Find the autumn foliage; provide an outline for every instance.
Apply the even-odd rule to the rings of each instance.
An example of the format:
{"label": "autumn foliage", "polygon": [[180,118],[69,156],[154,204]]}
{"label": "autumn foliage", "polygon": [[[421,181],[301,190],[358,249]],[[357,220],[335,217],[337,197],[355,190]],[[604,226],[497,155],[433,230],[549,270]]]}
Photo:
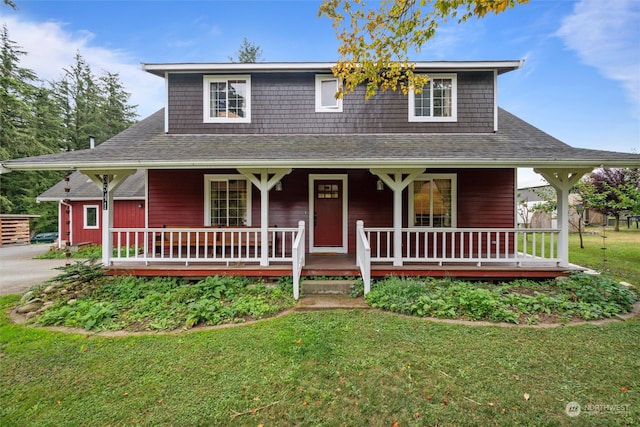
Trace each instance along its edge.
{"label": "autumn foliage", "polygon": [[461,23],[473,17],[481,18],[490,13],[498,14],[516,5],[528,2],[528,0],[382,0],[373,8],[368,7],[363,0],[323,0],[319,12],[319,16],[325,16],[332,20],[340,45],[338,50],[339,59],[333,69],[334,74],[342,79],[344,85],[338,96],[352,92],[361,84],[366,84],[366,96],[370,97],[380,90],[400,90],[406,94],[410,88],[422,88],[428,80],[426,76],[414,73],[414,66],[409,60],[408,55],[410,50],[418,51],[434,36],[439,25],[451,19],[456,19]]}

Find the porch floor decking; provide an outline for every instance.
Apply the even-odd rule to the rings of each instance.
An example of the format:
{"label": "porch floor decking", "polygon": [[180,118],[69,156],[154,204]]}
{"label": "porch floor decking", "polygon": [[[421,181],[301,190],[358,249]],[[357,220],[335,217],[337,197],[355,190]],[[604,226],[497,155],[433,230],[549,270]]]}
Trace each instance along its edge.
{"label": "porch floor decking", "polygon": [[[371,276],[379,278],[391,275],[399,276],[434,277],[452,277],[491,280],[522,278],[550,278],[567,275],[570,270],[583,270],[577,266],[567,268],[552,266],[519,266],[514,262],[494,263],[477,266],[475,262],[463,263],[449,263],[444,265],[406,262],[403,266],[394,266],[390,263],[376,263],[371,265]],[[290,262],[273,262],[268,266],[263,266],[253,263],[204,263],[200,262],[189,265],[164,262],[154,262],[148,266],[141,262],[121,264],[116,263],[108,268],[108,274],[118,275],[165,276],[198,278],[215,275],[228,275],[258,277],[292,276],[292,266]],[[360,276],[360,270],[356,265],[355,254],[306,254],[306,262],[301,275],[309,277],[318,276]]]}

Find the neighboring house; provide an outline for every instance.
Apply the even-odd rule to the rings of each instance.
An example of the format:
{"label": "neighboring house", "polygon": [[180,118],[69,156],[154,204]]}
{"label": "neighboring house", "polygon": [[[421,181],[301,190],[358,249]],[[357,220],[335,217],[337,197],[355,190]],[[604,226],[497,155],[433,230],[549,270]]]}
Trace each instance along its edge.
{"label": "neighboring house", "polygon": [[[62,248],[67,241],[70,245],[95,244],[101,244],[102,238],[102,223],[101,219],[102,203],[102,192],[87,176],[79,172],[75,171],[52,187],[38,196],[36,200],[40,202],[58,202],[58,246]],[[137,228],[145,226],[146,210],[145,177],[145,171],[141,170],[127,177],[114,193],[114,212],[113,217],[114,227],[123,228]]]}
{"label": "neighboring house", "polygon": [[[102,192],[103,262],[107,267],[134,274],[218,274],[293,275],[296,298],[299,275],[328,274],[320,265],[344,263],[343,273],[361,274],[368,292],[371,276],[412,274],[484,277],[556,275],[568,267],[568,224],[566,216],[558,215],[558,229],[542,231],[518,229],[516,213],[517,167],[533,168],[558,190],[559,213],[567,209],[569,188],[582,176],[597,167],[639,167],[640,155],[573,148],[498,107],[498,76],[521,68],[523,61],[416,62],[415,72],[429,74],[430,82],[420,94],[385,92],[365,101],[364,87],[340,100],[334,96],[341,83],[331,74],[331,63],[195,63],[143,64],[143,69],[166,80],[166,107],[94,149],[5,161],[4,170],[49,169],[75,169],[92,178]],[[135,170],[144,170],[147,183],[146,227],[118,228],[113,221],[114,191]]]}
{"label": "neighboring house", "polygon": [[[537,208],[551,199],[555,199],[555,190],[549,184],[531,187],[518,188],[518,222],[519,226],[524,227],[544,229],[545,228],[557,228],[557,210],[549,211]],[[580,216],[582,216],[582,226],[587,225],[602,225],[605,220],[605,216],[596,210],[587,208],[582,210],[582,203],[580,195],[573,193],[568,196],[569,212],[569,232],[578,232],[578,227],[580,223]]]}

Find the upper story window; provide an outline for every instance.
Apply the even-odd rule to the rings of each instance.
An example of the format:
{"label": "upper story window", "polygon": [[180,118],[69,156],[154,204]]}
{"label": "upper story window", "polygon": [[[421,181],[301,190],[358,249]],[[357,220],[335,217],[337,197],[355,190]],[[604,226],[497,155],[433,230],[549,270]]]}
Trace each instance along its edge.
{"label": "upper story window", "polygon": [[409,121],[422,122],[452,122],[457,120],[457,76],[454,74],[429,74],[429,80],[420,93],[416,94],[412,89],[409,94]]}
{"label": "upper story window", "polygon": [[204,100],[203,121],[209,123],[250,123],[251,80],[249,75],[235,75],[231,76],[204,76]]}
{"label": "upper story window", "polygon": [[315,95],[316,105],[315,112],[342,112],[342,99],[337,99],[336,95],[340,87],[340,83],[338,78],[332,75],[316,75],[315,80]]}
{"label": "upper story window", "polygon": [[457,202],[456,191],[456,174],[432,174],[430,175],[423,175],[415,179],[410,187],[412,193],[409,198],[409,212],[410,216],[409,221],[411,226],[420,227],[456,227]]}

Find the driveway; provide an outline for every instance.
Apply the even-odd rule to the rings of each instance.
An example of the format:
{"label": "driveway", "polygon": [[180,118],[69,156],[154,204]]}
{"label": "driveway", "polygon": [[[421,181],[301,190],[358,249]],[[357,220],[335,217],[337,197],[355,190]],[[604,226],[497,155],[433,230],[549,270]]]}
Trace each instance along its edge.
{"label": "driveway", "polygon": [[0,247],[0,295],[13,294],[21,294],[25,292],[33,286],[41,283],[61,273],[56,267],[65,266],[66,259],[46,260],[32,259],[48,251],[50,246],[49,244],[37,244],[35,245],[8,245]]}

